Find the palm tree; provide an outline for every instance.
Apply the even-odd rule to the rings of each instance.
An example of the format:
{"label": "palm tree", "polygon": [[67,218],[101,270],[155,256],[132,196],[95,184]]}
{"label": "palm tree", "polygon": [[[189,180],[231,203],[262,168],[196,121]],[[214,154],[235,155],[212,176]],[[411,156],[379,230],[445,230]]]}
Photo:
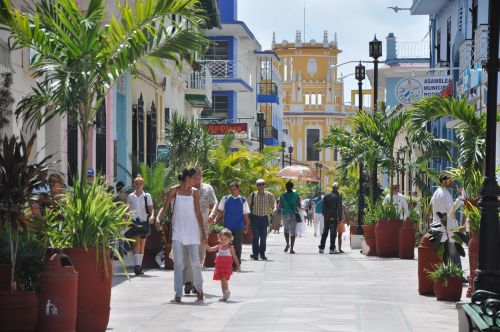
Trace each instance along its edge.
{"label": "palm tree", "polygon": [[[37,128],[58,116],[66,114],[79,125],[82,141],[81,179],[86,177],[89,132],[93,125],[96,113],[101,107],[107,89],[113,86],[125,72],[140,69],[148,70],[153,77],[156,66],[168,72],[165,60],[173,61],[177,67],[181,67],[185,59],[193,60],[196,51],[200,51],[207,41],[201,35],[197,28],[204,22],[197,0],[155,0],[117,1],[119,18],[106,14],[106,0],[89,0],[86,10],[81,10],[75,0],[35,0],[32,8],[24,12],[12,5],[12,0],[0,0],[0,23],[6,25],[13,42],[12,49],[29,48],[36,52],[31,61],[32,74],[38,81],[29,95],[22,99],[16,112],[18,117],[22,117],[27,126]],[[174,15],[183,17],[182,23],[178,24],[172,19]]]}
{"label": "palm tree", "polygon": [[486,132],[486,113],[476,114],[474,106],[467,103],[465,98],[459,100],[449,97],[434,96],[422,100],[415,104],[411,112],[411,131],[418,132],[426,131],[427,125],[432,121],[447,117],[451,120],[459,120],[459,124],[455,127],[456,139],[455,145],[458,149],[459,163],[466,169],[483,171],[485,154],[486,150],[485,146]]}

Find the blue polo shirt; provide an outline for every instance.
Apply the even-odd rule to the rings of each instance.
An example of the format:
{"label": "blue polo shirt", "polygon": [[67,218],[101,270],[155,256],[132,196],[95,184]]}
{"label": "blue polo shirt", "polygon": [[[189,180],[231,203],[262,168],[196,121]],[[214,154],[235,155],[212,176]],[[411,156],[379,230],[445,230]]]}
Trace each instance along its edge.
{"label": "blue polo shirt", "polygon": [[322,214],[323,200],[323,198],[319,198],[317,197],[313,199],[313,201],[315,205],[315,213]]}
{"label": "blue polo shirt", "polygon": [[231,195],[227,195],[229,196],[224,196],[219,204],[218,209],[224,212],[224,227],[225,227],[232,231],[239,231],[243,230],[244,226],[244,220],[243,215],[248,213],[249,215],[250,211],[246,197],[240,196],[234,197]]}

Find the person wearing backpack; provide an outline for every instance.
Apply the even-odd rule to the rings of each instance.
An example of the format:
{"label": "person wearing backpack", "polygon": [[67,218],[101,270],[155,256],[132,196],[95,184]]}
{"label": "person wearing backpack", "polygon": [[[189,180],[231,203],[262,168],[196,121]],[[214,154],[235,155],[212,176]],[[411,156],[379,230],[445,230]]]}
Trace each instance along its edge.
{"label": "person wearing backpack", "polygon": [[226,195],[221,199],[217,208],[213,210],[209,218],[209,223],[213,223],[216,220],[219,213],[224,213],[224,227],[229,229],[233,235],[233,245],[240,264],[241,264],[242,240],[243,234],[248,232],[250,221],[249,215],[250,213],[250,209],[246,198],[240,195],[240,188],[238,183],[232,182],[229,186],[231,195]]}
{"label": "person wearing backpack", "polygon": [[265,179],[259,179],[256,181],[257,191],[252,193],[250,197],[251,225],[253,237],[252,244],[252,253],[250,257],[255,260],[261,259],[264,260],[268,260],[265,254],[266,248],[267,229],[269,225],[269,215],[273,213],[276,209],[276,201],[272,193],[264,190],[265,186]]}
{"label": "person wearing backpack", "polygon": [[151,234],[151,224],[155,224],[154,209],[151,195],[143,190],[144,186],[144,180],[140,174],[133,181],[135,191],[130,194],[127,199],[127,203],[133,222],[129,230],[125,233],[125,237],[131,238],[135,241],[133,245],[134,259],[134,271],[135,275],[139,275],[143,274],[142,267],[142,262],[144,255],[144,250],[147,237]]}

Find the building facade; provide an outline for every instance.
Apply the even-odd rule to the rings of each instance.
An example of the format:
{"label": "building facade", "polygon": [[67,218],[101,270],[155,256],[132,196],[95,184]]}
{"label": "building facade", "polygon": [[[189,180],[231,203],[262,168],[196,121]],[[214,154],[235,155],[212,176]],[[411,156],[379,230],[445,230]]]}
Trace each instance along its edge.
{"label": "building facade", "polygon": [[347,117],[353,113],[353,107],[345,106],[343,100],[343,83],[338,80],[336,65],[341,51],[338,47],[336,37],[330,41],[325,30],[322,42],[318,42],[313,39],[308,42],[303,42],[301,38],[301,32],[297,31],[294,42],[283,41],[277,44],[273,38],[273,50],[280,58],[280,72],[284,93],[283,110],[284,114],[283,125],[284,133],[290,137],[295,162],[309,166],[312,170],[316,170],[318,177],[321,173],[323,187],[328,185],[332,178],[331,172],[338,161],[339,155],[336,150],[329,149],[318,151],[314,146],[326,136],[328,128],[332,126],[345,126]]}

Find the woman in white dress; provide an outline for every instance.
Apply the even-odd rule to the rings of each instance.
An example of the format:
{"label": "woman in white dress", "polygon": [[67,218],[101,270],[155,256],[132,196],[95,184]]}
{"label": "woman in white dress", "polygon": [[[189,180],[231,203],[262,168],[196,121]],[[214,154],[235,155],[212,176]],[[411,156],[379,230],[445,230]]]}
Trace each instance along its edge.
{"label": "woman in white dress", "polygon": [[299,213],[301,217],[302,221],[303,222],[297,223],[296,230],[296,232],[297,236],[302,237],[305,233],[305,218],[307,213],[306,212],[306,208],[307,200],[302,200],[302,198],[300,195],[301,206],[299,210]]}

